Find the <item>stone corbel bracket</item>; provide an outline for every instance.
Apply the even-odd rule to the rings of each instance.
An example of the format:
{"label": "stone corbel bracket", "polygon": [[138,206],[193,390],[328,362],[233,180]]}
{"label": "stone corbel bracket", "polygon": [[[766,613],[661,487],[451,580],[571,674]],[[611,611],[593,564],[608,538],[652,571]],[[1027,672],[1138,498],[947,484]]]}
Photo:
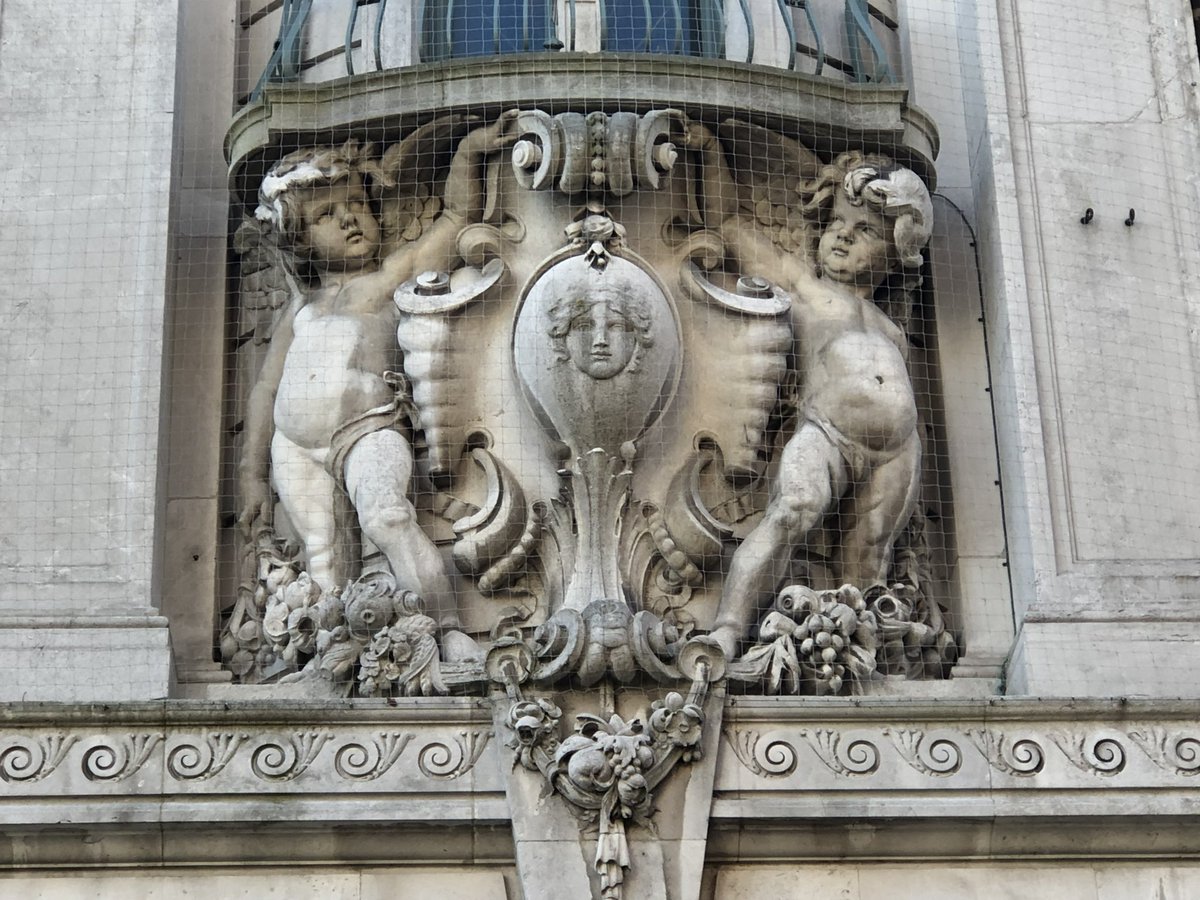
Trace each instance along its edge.
{"label": "stone corbel bracket", "polygon": [[[604,900],[621,900],[633,864],[627,825],[638,824],[653,832],[653,792],[680,763],[700,762],[705,734],[705,701],[711,685],[724,677],[724,662],[718,649],[701,642],[692,642],[679,657],[680,671],[690,673],[690,687],[686,698],[675,691],[656,701],[639,717],[623,718],[613,710],[610,692],[607,716],[579,712],[573,734],[560,739],[561,705],[550,698],[526,698],[521,686],[531,674],[512,652],[493,653],[487,662],[492,679],[504,685],[506,700],[496,707],[495,720],[505,743],[513,752],[513,764],[545,778],[543,795],[558,794],[579,819],[596,824],[599,832],[594,853],[592,886]],[[666,889],[662,873],[645,874],[631,885],[631,894],[655,883]],[[519,830],[523,811],[513,808],[514,829]],[[678,891],[668,890],[647,895],[676,896]],[[510,781],[510,798],[519,795]]]}
{"label": "stone corbel bracket", "polygon": [[468,307],[498,295],[508,269],[501,259],[493,259],[484,266],[479,278],[461,287],[453,287],[450,276],[444,273],[425,272],[395,290],[394,301],[400,316],[397,335],[404,357],[404,371],[412,386],[413,398],[429,450],[429,468],[431,477],[444,480],[450,477],[463,454],[472,425],[479,419],[478,411],[471,403],[475,394],[466,378],[475,373],[475,362],[470,353],[471,343],[460,339],[457,333],[464,312]]}
{"label": "stone corbel bracket", "polygon": [[643,116],[628,112],[583,114],[573,112],[551,115],[540,110],[523,111],[517,119],[516,130],[521,136],[511,152],[512,166],[518,184],[529,191],[556,188],[566,194],[606,192],[616,197],[623,197],[640,188],[658,190],[674,167],[678,154],[672,135],[682,118],[678,110],[653,110]]}

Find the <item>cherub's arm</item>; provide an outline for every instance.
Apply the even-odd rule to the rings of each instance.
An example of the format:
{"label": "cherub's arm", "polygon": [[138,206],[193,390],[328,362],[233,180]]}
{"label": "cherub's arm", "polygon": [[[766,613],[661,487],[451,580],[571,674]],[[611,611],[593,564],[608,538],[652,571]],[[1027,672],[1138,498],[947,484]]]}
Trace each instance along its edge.
{"label": "cherub's arm", "polygon": [[382,263],[380,276],[392,286],[402,283],[421,270],[450,271],[457,260],[457,237],[463,226],[481,220],[486,200],[486,186],[482,168],[487,155],[512,143],[518,135],[511,129],[519,111],[512,110],[504,113],[491,125],[471,131],[461,140],[452,160],[446,182],[443,211],[416,242],[406,245],[388,256]]}
{"label": "cherub's arm", "polygon": [[684,146],[699,152],[702,160],[701,173],[701,185],[704,217],[708,225],[719,230],[736,217],[738,209],[737,185],[728,167],[722,146],[712,131],[702,124],[689,120],[686,125]]}
{"label": "cherub's arm", "polygon": [[272,509],[269,479],[271,442],[274,434],[274,407],[287,353],[293,339],[295,315],[307,302],[302,293],[296,291],[276,326],[257,380],[249,395],[243,434],[243,447],[238,466],[239,487],[242,501],[238,524],[248,540],[259,523],[270,525]]}
{"label": "cherub's arm", "polygon": [[738,197],[736,181],[729,169],[720,141],[705,125],[688,121],[684,141],[684,147],[700,151],[702,163],[703,214],[707,225],[720,233],[729,251],[748,274],[777,273],[787,289],[795,286],[788,283],[802,277],[808,268],[802,262],[781,251],[761,229],[738,215]]}

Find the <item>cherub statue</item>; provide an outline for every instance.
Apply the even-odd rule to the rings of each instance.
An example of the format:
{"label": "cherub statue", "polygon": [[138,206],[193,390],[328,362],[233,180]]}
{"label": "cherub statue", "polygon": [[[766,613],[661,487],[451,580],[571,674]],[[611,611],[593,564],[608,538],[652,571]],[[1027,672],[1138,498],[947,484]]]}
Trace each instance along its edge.
{"label": "cherub statue", "polygon": [[[895,541],[909,520],[918,493],[922,453],[914,391],[906,367],[907,343],[904,333],[874,303],[875,292],[892,274],[921,267],[921,251],[932,233],[932,206],[927,189],[914,172],[854,153],[839,156],[805,191],[811,198],[805,211],[816,219],[808,254],[785,251],[739,220],[722,220],[721,234],[746,271],[771,275],[793,295],[794,355],[799,385],[797,429],[784,446],[766,515],[735,552],[712,633],[731,656],[761,607],[772,598],[789,569],[792,557],[831,512],[840,508],[846,528],[840,546],[840,579],[861,588],[885,582]],[[707,208],[728,211],[732,188],[719,143],[703,126],[692,126],[689,143],[704,152]]]}
{"label": "cherub statue", "polygon": [[250,400],[240,474],[243,508],[239,523],[248,532],[272,515],[268,473],[283,507],[302,544],[308,576],[323,590],[344,587],[360,566],[346,545],[346,500],[362,531],[385,555],[399,589],[417,592],[438,624],[449,631],[442,646],[449,659],[471,652],[473,641],[455,630],[460,620],[439,551],[418,526],[409,493],[413,464],[407,413],[408,398],[397,389],[401,358],[396,336],[397,315],[392,300],[396,287],[420,271],[454,269],[457,237],[464,224],[478,219],[483,207],[482,163],[485,155],[510,143],[514,113],[505,113],[491,126],[475,129],[460,141],[447,178],[443,212],[415,242],[404,244],[380,261],[381,229],[368,194],[368,181],[389,178],[370,157],[370,147],[350,141],[338,148],[305,149],[288,155],[273,167],[261,184],[257,216],[268,223],[281,247],[311,267],[318,285],[310,291],[299,287],[279,321]]}

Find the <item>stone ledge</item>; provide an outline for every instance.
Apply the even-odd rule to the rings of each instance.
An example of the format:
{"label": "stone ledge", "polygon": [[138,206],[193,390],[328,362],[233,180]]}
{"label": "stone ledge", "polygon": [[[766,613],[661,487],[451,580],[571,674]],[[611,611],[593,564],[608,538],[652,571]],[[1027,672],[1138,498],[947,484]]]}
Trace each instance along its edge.
{"label": "stone ledge", "polygon": [[[494,735],[489,701],[480,697],[413,700],[275,703],[198,701],[115,704],[13,704],[0,711],[0,863],[17,866],[202,865],[216,861],[312,864],[349,859],[367,865],[452,861],[509,864],[513,855],[506,782],[512,770],[511,754]],[[728,700],[715,756],[715,782],[709,816],[711,860],[1113,857],[1188,857],[1200,843],[1200,824],[1194,816],[1200,761],[1200,730],[1191,701],[939,700],[897,698],[789,699],[739,697]]]}
{"label": "stone ledge", "polygon": [[509,107],[540,108],[552,113],[581,107],[647,111],[652,108],[704,109],[720,116],[753,117],[763,125],[818,137],[823,148],[836,150],[856,147],[886,152],[919,172],[933,188],[939,139],[935,125],[926,114],[908,102],[908,89],[894,85],[849,85],[773,68],[728,61],[638,54],[530,53],[504,57],[456,60],[445,64],[427,64],[313,84],[269,85],[259,100],[243,108],[234,118],[224,141],[231,174],[238,177],[263,149],[301,136],[327,142],[356,129],[410,128],[434,114],[451,112],[496,113]]}
{"label": "stone ledge", "polygon": [[[388,701],[250,703],[13,704],[0,712],[0,776],[6,784],[0,814],[8,824],[233,821],[252,809],[255,820],[315,824],[371,820],[483,823],[502,821],[509,752],[494,738],[489,704],[484,699],[446,698]],[[912,701],[896,699],[786,699],[737,697],[727,703],[716,765],[713,812],[716,820],[979,816],[989,818],[1037,815],[1178,815],[1192,811],[1200,763],[1200,730],[1190,701]]]}

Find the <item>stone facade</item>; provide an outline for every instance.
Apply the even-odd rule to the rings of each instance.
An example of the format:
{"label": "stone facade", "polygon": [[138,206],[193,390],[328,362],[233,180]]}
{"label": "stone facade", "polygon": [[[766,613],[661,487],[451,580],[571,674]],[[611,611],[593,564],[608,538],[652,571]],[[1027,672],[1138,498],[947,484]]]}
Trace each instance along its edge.
{"label": "stone facade", "polygon": [[[1155,0],[1140,9],[1089,1],[1069,29],[1039,5],[811,3],[785,20],[775,4],[728,4],[715,20],[694,5],[696,54],[627,52],[602,3],[559,4],[561,49],[436,61],[419,3],[322,3],[154,2],[70,12],[0,2],[0,76],[12,117],[5,195],[23,215],[52,209],[47,197],[81,197],[86,213],[42,223],[46,244],[11,219],[0,240],[10,266],[3,430],[10,460],[0,610],[2,891],[29,897],[217,895],[680,898],[1019,895],[1190,897],[1200,889],[1193,783],[1199,770],[1200,580],[1196,264],[1197,53],[1186,4]],[[58,157],[15,151],[52,142]]]}

